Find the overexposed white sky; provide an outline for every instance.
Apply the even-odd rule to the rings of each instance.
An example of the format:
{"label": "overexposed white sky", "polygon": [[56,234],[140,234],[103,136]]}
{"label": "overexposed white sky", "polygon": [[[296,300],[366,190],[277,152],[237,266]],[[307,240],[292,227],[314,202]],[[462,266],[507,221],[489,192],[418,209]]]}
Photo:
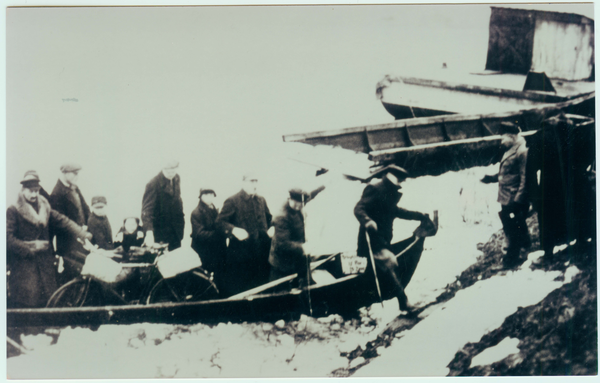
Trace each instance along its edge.
{"label": "overexposed white sky", "polygon": [[[393,121],[375,96],[375,84],[387,74],[398,75],[418,73],[424,76],[446,63],[450,71],[482,71],[486,60],[490,4],[472,5],[371,5],[347,6],[161,7],[7,8],[7,136],[7,204],[14,202],[24,171],[38,169],[44,187],[50,192],[58,177],[60,163],[70,160],[81,162],[80,186],[88,202],[93,195],[104,194],[109,200],[109,216],[119,223],[124,215],[139,214],[144,184],[159,171],[165,158],[179,158],[186,216],[196,206],[199,187],[214,187],[221,200],[239,189],[239,175],[250,168],[277,177],[271,170],[278,160],[272,152],[281,148],[283,134],[352,127]],[[550,10],[593,14],[593,5],[567,4],[550,6]]]}

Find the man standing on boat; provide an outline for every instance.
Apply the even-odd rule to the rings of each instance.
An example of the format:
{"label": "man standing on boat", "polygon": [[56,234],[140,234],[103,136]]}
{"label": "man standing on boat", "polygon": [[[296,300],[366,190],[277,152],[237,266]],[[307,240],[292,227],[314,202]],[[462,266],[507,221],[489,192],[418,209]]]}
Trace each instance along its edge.
{"label": "man standing on boat", "polygon": [[[49,201],[53,209],[62,214],[80,226],[86,226],[90,215],[90,209],[77,185],[79,173],[82,169],[81,165],[74,163],[65,163],[60,167],[61,175],[51,194]],[[59,275],[58,280],[61,285],[78,276],[85,259],[87,252],[72,234],[68,232],[56,232],[56,253],[63,258],[63,265],[64,269]]]}
{"label": "man standing on boat", "polygon": [[[402,270],[403,275],[399,275],[400,271],[391,243],[393,236],[393,223],[396,218],[425,222],[429,221],[428,216],[422,213],[408,210],[398,207],[398,203],[402,195],[399,190],[402,182],[408,177],[407,171],[400,167],[394,165],[390,165],[378,172],[382,176],[382,180],[366,186],[360,200],[355,206],[354,213],[360,224],[357,254],[362,257],[370,257],[372,253],[375,263],[377,277],[385,284],[390,286],[398,300],[400,311],[410,311],[414,308],[409,304],[404,288],[412,276],[417,265],[418,259],[406,270]],[[403,285],[402,280],[406,281]]]}
{"label": "man standing on boat", "polygon": [[272,281],[298,272],[300,279],[306,280],[307,276],[307,255],[304,247],[305,241],[305,226],[303,209],[306,203],[315,198],[326,187],[322,186],[309,193],[297,188],[289,190],[289,197],[282,209],[282,213],[274,219],[275,234],[271,246],[269,257],[269,263],[271,267],[269,279]]}
{"label": "man standing on boat", "polygon": [[179,161],[172,160],[166,163],[160,173],[150,180],[146,186],[142,203],[142,220],[146,234],[145,243],[150,246],[156,242],[169,243],[169,251],[180,248],[183,235],[185,222],[180,187],[180,178],[178,174]]}
{"label": "man standing on boat", "polygon": [[246,174],[243,178],[242,190],[225,201],[217,219],[217,224],[230,241],[227,250],[223,287],[225,295],[232,295],[255,287],[268,281],[269,269],[268,259],[271,239],[275,229],[271,226],[272,216],[264,198],[257,195],[258,177],[252,174]]}
{"label": "man standing on boat", "polygon": [[528,248],[531,244],[526,218],[529,210],[529,202],[526,190],[526,168],[528,151],[525,140],[520,134],[521,130],[518,125],[510,122],[502,122],[500,129],[502,148],[506,150],[500,162],[499,173],[492,176],[486,175],[481,181],[485,183],[499,182],[498,201],[501,205],[500,217],[507,242],[507,251],[503,259],[504,268],[512,268],[520,265],[523,261],[520,257],[521,248]]}
{"label": "man standing on boat", "polygon": [[51,226],[57,233],[65,232],[74,238],[91,239],[92,235],[81,226],[51,208],[50,203],[40,193],[39,177],[36,171],[28,171],[21,182],[22,188],[19,193],[17,203],[7,209],[7,261],[9,289],[8,307],[44,307],[50,297],[57,288],[55,261],[52,250],[50,230]]}

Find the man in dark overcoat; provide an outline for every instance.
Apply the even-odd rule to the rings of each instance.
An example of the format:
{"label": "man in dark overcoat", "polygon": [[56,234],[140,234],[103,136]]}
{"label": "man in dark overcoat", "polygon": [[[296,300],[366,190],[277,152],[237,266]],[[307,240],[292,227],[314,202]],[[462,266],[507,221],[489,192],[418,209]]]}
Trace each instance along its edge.
{"label": "man in dark overcoat", "polygon": [[[411,220],[427,221],[430,219],[424,214],[419,212],[407,210],[398,206],[402,194],[399,190],[402,182],[407,178],[408,174],[404,169],[394,165],[390,165],[379,172],[383,176],[381,181],[367,185],[364,190],[361,198],[355,207],[354,213],[360,224],[358,239],[357,255],[363,257],[370,257],[371,251],[375,261],[377,276],[384,285],[390,286],[398,300],[400,309],[409,312],[412,308],[404,291],[405,285],[410,279],[416,268],[416,263],[410,266],[410,270],[401,270],[405,275],[399,276],[398,264],[395,255],[392,251],[393,223],[396,218]],[[369,242],[367,238],[367,232],[369,236]]]}
{"label": "man in dark overcoat", "polygon": [[183,205],[181,197],[180,182],[180,178],[177,173],[179,164],[177,161],[170,161],[165,166],[160,173],[153,178],[146,186],[143,198],[142,207],[142,220],[146,233],[146,238],[145,243],[150,245],[156,242],[169,243],[169,251],[180,248],[183,235],[185,222],[184,221]]}
{"label": "man in dark overcoat", "polygon": [[[52,192],[49,201],[53,209],[69,218],[77,224],[81,226],[86,226],[90,215],[90,210],[78,186],[78,176],[82,168],[79,164],[73,163],[66,163],[61,166],[61,175]],[[56,235],[56,251],[57,255],[62,256],[64,269],[58,276],[58,280],[61,285],[69,281],[79,275],[87,254],[88,253],[72,234],[63,231],[63,232],[52,233]]]}
{"label": "man in dark overcoat", "polygon": [[289,198],[283,206],[281,212],[274,220],[275,233],[271,245],[269,257],[269,263],[271,267],[269,279],[272,281],[298,272],[300,278],[306,280],[307,276],[307,255],[304,246],[306,240],[305,235],[305,226],[303,210],[304,206],[326,188],[323,186],[309,193],[297,188],[289,190]]}
{"label": "man in dark overcoat", "polygon": [[271,239],[274,230],[271,226],[272,216],[269,210],[265,199],[257,194],[258,178],[250,173],[243,177],[243,187],[241,191],[226,200],[217,219],[219,227],[229,240],[226,256],[226,263],[222,290],[227,296],[250,289],[268,281],[269,266],[268,259]]}
{"label": "man in dark overcoat", "polygon": [[531,244],[529,233],[526,220],[530,205],[527,192],[526,171],[528,149],[525,140],[520,134],[521,130],[518,125],[510,122],[503,122],[500,127],[501,139],[501,146],[505,151],[500,162],[499,173],[493,176],[485,176],[481,181],[485,183],[498,182],[499,186],[498,195],[498,201],[501,205],[500,217],[507,242],[507,249],[503,261],[504,267],[511,268],[519,265],[524,261],[520,257],[521,248],[528,248]]}
{"label": "man in dark overcoat", "polygon": [[105,209],[107,202],[106,198],[102,196],[94,196],[91,201],[92,211],[88,220],[88,231],[93,235],[92,244],[98,246],[98,248],[106,250],[111,250],[114,248],[112,230],[110,223],[106,214]]}
{"label": "man in dark overcoat", "polygon": [[23,188],[19,193],[17,203],[9,207],[7,211],[7,260],[9,292],[8,307],[44,307],[50,297],[57,288],[55,260],[51,246],[50,226],[57,232],[67,232],[74,238],[91,239],[91,234],[86,232],[85,229],[51,208],[50,203],[40,194],[39,177],[35,171],[28,171],[21,182]]}
{"label": "man in dark overcoat", "polygon": [[199,256],[202,262],[202,267],[209,272],[213,272],[220,281],[220,274],[224,266],[226,246],[225,241],[226,238],[222,231],[218,229],[216,223],[218,211],[213,202],[217,194],[211,189],[201,189],[200,193],[198,206],[194,210],[191,215],[191,219],[192,231],[191,235],[192,239],[192,247]]}

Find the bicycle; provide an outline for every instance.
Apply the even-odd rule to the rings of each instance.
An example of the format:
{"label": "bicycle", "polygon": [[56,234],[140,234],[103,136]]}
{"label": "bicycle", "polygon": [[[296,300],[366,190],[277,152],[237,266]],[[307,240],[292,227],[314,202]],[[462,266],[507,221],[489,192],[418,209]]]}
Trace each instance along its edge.
{"label": "bicycle", "polygon": [[157,244],[151,247],[141,248],[133,248],[126,254],[122,255],[112,251],[99,250],[87,245],[91,252],[86,258],[81,275],[66,283],[53,293],[45,307],[70,307],[149,304],[169,302],[190,302],[218,298],[219,291],[213,280],[213,275],[202,269],[199,258],[192,249],[177,249],[171,252],[167,252],[168,244]]}

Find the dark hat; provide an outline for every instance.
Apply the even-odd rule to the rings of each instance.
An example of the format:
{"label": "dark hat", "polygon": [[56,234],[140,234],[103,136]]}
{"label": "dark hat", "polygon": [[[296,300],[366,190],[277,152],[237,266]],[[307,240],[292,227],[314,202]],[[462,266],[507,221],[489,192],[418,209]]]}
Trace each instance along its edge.
{"label": "dark hat", "polygon": [[20,182],[23,186],[28,188],[38,186],[40,181],[39,177],[36,171],[34,170],[30,170],[25,173],[23,178]]}
{"label": "dark hat", "polygon": [[94,196],[91,201],[91,205],[93,206],[97,204],[101,203],[105,205],[107,204],[107,201],[105,197],[103,196]]}
{"label": "dark hat", "polygon": [[298,188],[294,188],[289,190],[289,195],[292,200],[299,202],[307,201],[309,196],[310,195],[302,190],[303,189]]}
{"label": "dark hat", "polygon": [[73,172],[78,171],[82,169],[81,165],[71,162],[67,162],[69,163],[64,163],[60,168],[60,169],[62,173]]}
{"label": "dark hat", "polygon": [[400,182],[406,179],[410,174],[404,169],[396,165],[392,164],[384,167],[381,169],[373,173],[373,174],[364,180],[368,182],[374,178],[383,178],[386,174],[390,173],[394,175]]}
{"label": "dark hat", "polygon": [[200,197],[205,194],[213,194],[216,198],[216,194],[214,190],[212,189],[202,189],[201,187],[200,191],[199,196]]}
{"label": "dark hat", "polygon": [[502,122],[500,126],[500,134],[517,134],[521,132],[521,131],[518,125],[514,123],[510,122]]}

